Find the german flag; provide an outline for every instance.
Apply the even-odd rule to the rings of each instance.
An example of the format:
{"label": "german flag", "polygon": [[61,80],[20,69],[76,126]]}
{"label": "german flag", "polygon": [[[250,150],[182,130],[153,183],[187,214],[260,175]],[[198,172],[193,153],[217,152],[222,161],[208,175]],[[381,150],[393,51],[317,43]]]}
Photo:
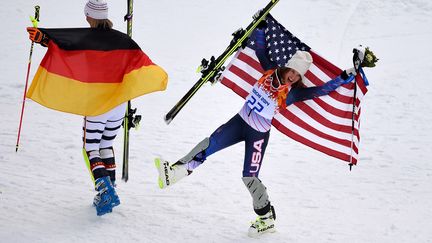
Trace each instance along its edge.
{"label": "german flag", "polygon": [[49,108],[69,113],[87,116],[93,116],[102,114],[127,101],[145,94],[166,89],[168,77],[166,72],[160,67],[153,63],[150,59],[130,37],[125,34],[115,30],[106,30],[89,28],[45,29],[40,28],[40,30],[50,38],[47,51],[36,73],[28,92],[27,97]]}

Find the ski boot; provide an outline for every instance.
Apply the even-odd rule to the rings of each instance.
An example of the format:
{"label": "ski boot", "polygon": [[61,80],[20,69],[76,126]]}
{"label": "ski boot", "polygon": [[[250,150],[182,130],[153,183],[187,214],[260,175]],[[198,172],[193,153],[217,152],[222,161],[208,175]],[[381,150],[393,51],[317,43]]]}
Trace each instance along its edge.
{"label": "ski boot", "polygon": [[[111,207],[113,208],[119,205],[120,205],[120,201],[118,196],[117,195],[116,193],[111,203]],[[98,194],[96,194],[94,198],[93,204],[96,208],[97,202],[101,200],[101,196],[99,192]]]}
{"label": "ski boot", "polygon": [[258,216],[255,222],[251,222],[252,224],[249,229],[248,232],[248,236],[251,237],[255,238],[265,233],[272,233],[276,231],[275,228],[274,222],[276,218],[276,215],[273,206],[271,206],[270,211],[264,215],[262,215]]}
{"label": "ski boot", "polygon": [[189,175],[190,174],[188,170],[186,169],[186,165],[182,163],[177,163],[171,166],[170,166],[168,161],[165,161],[159,158],[155,158],[155,165],[159,173],[158,182],[160,188],[162,189],[167,187],[177,182],[181,179]]}
{"label": "ski boot", "polygon": [[[113,191],[111,204],[112,208],[116,207],[116,206],[120,205],[120,200],[115,190],[116,185],[114,183],[113,185],[114,191]],[[99,191],[95,196],[93,202],[93,206],[97,207],[96,206],[101,199],[101,194]],[[113,181],[110,182],[113,183]]]}
{"label": "ski boot", "polygon": [[93,204],[96,208],[97,214],[99,216],[112,212],[112,208],[119,205],[120,201],[117,194],[114,189],[112,185],[109,177],[107,176],[108,177],[104,177],[96,179],[95,183],[95,187],[98,192],[94,198],[93,203]]}
{"label": "ski boot", "polygon": [[112,197],[113,199],[111,204],[113,209],[115,207],[119,205],[120,205],[120,200],[117,193],[116,193],[115,189],[117,185],[116,186],[115,180],[110,179],[111,184],[113,189],[112,193]]}

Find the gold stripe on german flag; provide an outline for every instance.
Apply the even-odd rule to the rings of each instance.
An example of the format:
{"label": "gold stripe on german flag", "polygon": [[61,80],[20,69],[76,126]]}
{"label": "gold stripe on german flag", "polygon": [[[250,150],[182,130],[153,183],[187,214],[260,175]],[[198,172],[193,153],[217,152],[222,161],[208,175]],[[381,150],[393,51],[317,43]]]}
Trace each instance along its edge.
{"label": "gold stripe on german flag", "polygon": [[28,92],[27,97],[49,108],[69,113],[87,116],[93,116],[102,114],[127,101],[145,94],[166,89],[168,78],[167,73],[160,67],[152,62],[149,58],[130,37],[116,30],[106,30],[86,28],[60,29],[44,29],[39,29],[50,38],[48,49],[36,73]]}

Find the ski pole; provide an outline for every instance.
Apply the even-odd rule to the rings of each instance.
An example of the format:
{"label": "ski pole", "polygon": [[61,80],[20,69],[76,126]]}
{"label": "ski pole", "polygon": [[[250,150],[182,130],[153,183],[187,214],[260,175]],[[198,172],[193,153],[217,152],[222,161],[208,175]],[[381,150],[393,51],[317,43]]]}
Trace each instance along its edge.
{"label": "ski pole", "polygon": [[[16,152],[18,151],[19,145],[20,136],[22,125],[23,118],[25,105],[27,88],[28,86],[28,81],[30,72],[31,64],[31,60],[34,46],[34,42],[32,40],[29,56],[28,66],[27,70],[25,86],[24,91],[22,106],[21,110],[19,126],[18,131],[16,146]],[[37,28],[39,20],[39,16],[40,8],[37,4],[35,7],[35,13],[34,17],[30,16],[30,20],[32,21],[33,27]]]}
{"label": "ski pole", "polygon": [[[134,120],[133,113],[134,113],[131,107],[131,103],[130,99],[127,103],[127,107],[126,109],[125,116],[123,124],[124,128],[124,133],[123,154],[122,177],[122,179],[126,182],[128,181],[129,161],[129,131],[131,127],[130,125],[129,127],[130,122]],[[124,18],[125,21],[127,21],[127,35],[132,38],[132,28],[133,6],[133,0],[127,0],[127,13]]]}
{"label": "ski pole", "polygon": [[[357,88],[357,79],[358,78],[354,77],[354,86],[352,114],[352,124],[351,129],[352,127],[351,142],[351,150],[350,161],[349,166],[351,172],[352,169],[353,164],[354,166],[353,160],[354,140],[355,127],[356,111]],[[355,69],[356,73],[355,77],[359,74],[359,70],[361,65],[361,62],[359,58],[359,54],[357,49],[353,49],[353,54],[354,52],[353,59],[353,65]]]}

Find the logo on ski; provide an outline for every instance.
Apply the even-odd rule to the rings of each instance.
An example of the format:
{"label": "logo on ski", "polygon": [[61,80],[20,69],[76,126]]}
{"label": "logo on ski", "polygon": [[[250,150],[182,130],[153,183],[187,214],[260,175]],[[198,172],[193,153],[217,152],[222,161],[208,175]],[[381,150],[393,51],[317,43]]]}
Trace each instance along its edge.
{"label": "logo on ski", "polygon": [[164,169],[165,177],[166,185],[169,186],[170,184],[169,177],[169,173],[168,169],[169,165],[168,162],[165,161],[163,165],[164,165]]}

